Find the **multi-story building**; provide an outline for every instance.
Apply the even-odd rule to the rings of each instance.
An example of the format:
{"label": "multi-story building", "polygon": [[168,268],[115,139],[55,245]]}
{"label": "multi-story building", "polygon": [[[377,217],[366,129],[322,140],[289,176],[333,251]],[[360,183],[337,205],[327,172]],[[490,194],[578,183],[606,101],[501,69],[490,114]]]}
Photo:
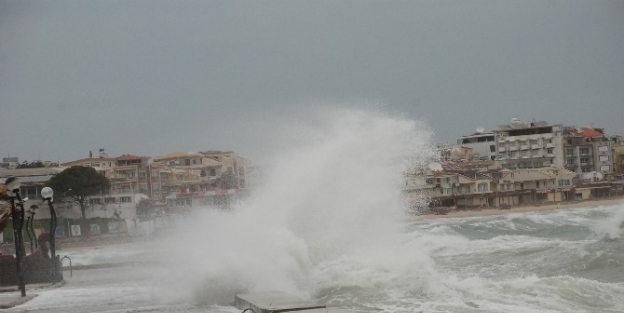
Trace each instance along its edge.
{"label": "multi-story building", "polygon": [[19,164],[19,158],[17,157],[4,157],[2,160],[2,164],[0,164],[0,168],[13,169],[17,168],[17,167]]}
{"label": "multi-story building", "polygon": [[543,121],[537,122],[533,121],[529,122],[522,122],[517,119],[512,119],[511,123],[507,125],[501,125],[498,129],[493,131],[496,137],[496,159],[501,165],[501,167],[513,170],[520,169],[550,167],[563,167],[564,164],[561,125],[557,124],[550,124]]}
{"label": "multi-story building", "polygon": [[162,186],[167,202],[174,206],[188,206],[198,204],[206,204],[225,201],[222,198],[232,198],[246,192],[246,182],[245,178],[246,168],[249,162],[245,159],[232,152],[211,151],[205,152],[190,153],[177,151],[160,157],[154,158],[155,164],[162,166],[161,176]]}
{"label": "multi-story building", "polygon": [[493,169],[477,171],[452,169],[448,167],[439,171],[432,171],[425,175],[407,175],[406,180],[405,192],[408,200],[412,203],[426,203],[432,206],[454,206],[459,208],[500,207],[515,205],[567,201],[579,198],[575,195],[573,183],[574,173],[562,168],[547,167],[535,169]]}
{"label": "multi-story building", "polygon": [[495,160],[497,155],[496,147],[495,134],[492,132],[483,132],[483,129],[479,128],[476,132],[471,135],[461,136],[457,141],[457,146],[471,148],[475,159],[488,160]]}
{"label": "multi-story building", "polygon": [[570,170],[578,174],[587,173],[596,171],[595,157],[596,153],[594,143],[596,140],[600,140],[603,136],[602,132],[592,128],[588,128],[564,127],[564,149],[565,167]]}
{"label": "multi-story building", "polygon": [[247,189],[246,180],[246,169],[250,162],[246,159],[237,155],[236,153],[229,151],[224,152],[220,151],[208,151],[204,152],[201,152],[201,154],[208,158],[212,159],[222,164],[223,168],[222,167],[223,172],[222,175],[226,173],[233,178],[234,186],[237,189]]}
{"label": "multi-story building", "polygon": [[613,174],[615,169],[614,162],[614,152],[613,148],[621,141],[620,136],[606,136],[602,128],[584,127],[579,128],[575,127],[564,127],[564,144],[565,164],[566,168],[575,172],[579,178],[590,177],[588,176],[596,177],[597,176],[602,177]]}
{"label": "multi-story building", "polygon": [[621,176],[624,180],[624,143],[619,142],[621,143],[615,144],[612,148],[613,162],[613,166],[614,172],[616,175]]}

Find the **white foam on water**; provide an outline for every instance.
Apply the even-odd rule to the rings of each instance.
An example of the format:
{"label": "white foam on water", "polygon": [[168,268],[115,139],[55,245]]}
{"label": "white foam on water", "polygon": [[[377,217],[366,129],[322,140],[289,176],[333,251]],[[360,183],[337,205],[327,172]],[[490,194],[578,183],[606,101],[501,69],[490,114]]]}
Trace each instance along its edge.
{"label": "white foam on water", "polygon": [[611,239],[616,239],[621,238],[624,231],[624,203],[615,206],[609,207],[612,209],[608,217],[604,219],[597,220],[591,225],[596,234],[602,238]]}
{"label": "white foam on water", "polygon": [[[193,222],[178,231],[179,236],[171,243],[173,262],[179,265],[170,283],[178,285],[181,295],[190,289],[196,295],[195,300],[207,303],[230,301],[235,292],[246,291],[279,290],[307,297],[330,285],[365,285],[403,279],[407,279],[404,270],[410,272],[429,265],[430,261],[426,255],[405,251],[401,245],[402,221],[406,208],[401,191],[404,171],[415,165],[426,165],[435,155],[429,144],[430,133],[421,123],[389,116],[385,113],[337,109],[323,112],[311,117],[316,128],[301,132],[299,149],[275,156],[276,163],[264,185],[247,202],[237,205],[233,213],[205,212],[196,216]],[[419,269],[412,277],[418,277],[421,273]],[[414,268],[413,262],[422,263]]]}

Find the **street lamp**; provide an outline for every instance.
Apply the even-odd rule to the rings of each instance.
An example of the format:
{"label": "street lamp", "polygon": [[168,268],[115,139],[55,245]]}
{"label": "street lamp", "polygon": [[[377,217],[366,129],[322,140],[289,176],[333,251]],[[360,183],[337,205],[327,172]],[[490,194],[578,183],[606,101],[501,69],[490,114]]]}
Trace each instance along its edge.
{"label": "street lamp", "polygon": [[33,204],[27,212],[28,213],[27,218],[26,227],[26,231],[28,235],[30,240],[30,244],[31,252],[32,254],[34,252],[33,245],[36,250],[38,248],[37,244],[36,235],[34,231],[34,219],[38,206]]}
{"label": "street lamp", "polygon": [[64,192],[63,193],[64,210],[65,214],[64,219],[66,220],[67,224],[67,237],[70,237],[71,235],[71,231],[68,216],[71,216],[71,213],[67,213],[71,211],[68,210],[68,203],[71,202],[67,200],[66,195],[69,191],[72,191],[72,188],[70,188]]}
{"label": "street lamp", "polygon": [[[11,212],[13,221],[14,239],[16,254],[16,265],[18,277],[18,288],[20,289],[22,297],[26,297],[24,276],[22,260],[23,246],[22,229],[24,221],[24,202],[20,195],[20,181],[15,177],[10,177],[6,179],[5,184],[7,190],[6,193],[11,199]],[[17,205],[15,204],[17,199]]]}
{"label": "street lamp", "polygon": [[57,218],[55,210],[52,204],[53,202],[53,189],[49,187],[45,187],[40,191],[45,203],[47,201],[50,211],[51,222],[50,225],[50,245],[51,263],[51,267],[50,271],[52,283],[56,283],[57,279],[57,259],[55,249],[55,234],[57,223]]}

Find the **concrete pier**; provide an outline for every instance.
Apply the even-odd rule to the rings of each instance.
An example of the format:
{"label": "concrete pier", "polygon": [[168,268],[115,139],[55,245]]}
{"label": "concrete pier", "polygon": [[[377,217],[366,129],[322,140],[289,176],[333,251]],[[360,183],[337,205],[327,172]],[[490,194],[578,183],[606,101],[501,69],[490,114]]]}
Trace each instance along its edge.
{"label": "concrete pier", "polygon": [[283,292],[263,292],[259,293],[239,294],[235,296],[235,306],[239,309],[244,310],[248,309],[253,312],[248,313],[276,313],[296,311],[301,311],[301,313],[349,313],[350,311],[334,308],[328,308],[324,305],[314,302],[305,300]]}

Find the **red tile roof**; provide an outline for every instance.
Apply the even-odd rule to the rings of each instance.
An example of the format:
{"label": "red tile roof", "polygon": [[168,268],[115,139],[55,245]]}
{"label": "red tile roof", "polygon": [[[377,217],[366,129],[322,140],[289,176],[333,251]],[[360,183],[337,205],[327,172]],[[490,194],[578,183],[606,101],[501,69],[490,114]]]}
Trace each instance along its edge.
{"label": "red tile roof", "polygon": [[603,133],[598,129],[587,127],[583,127],[581,128],[580,129],[580,134],[585,137],[602,137],[603,135]]}

